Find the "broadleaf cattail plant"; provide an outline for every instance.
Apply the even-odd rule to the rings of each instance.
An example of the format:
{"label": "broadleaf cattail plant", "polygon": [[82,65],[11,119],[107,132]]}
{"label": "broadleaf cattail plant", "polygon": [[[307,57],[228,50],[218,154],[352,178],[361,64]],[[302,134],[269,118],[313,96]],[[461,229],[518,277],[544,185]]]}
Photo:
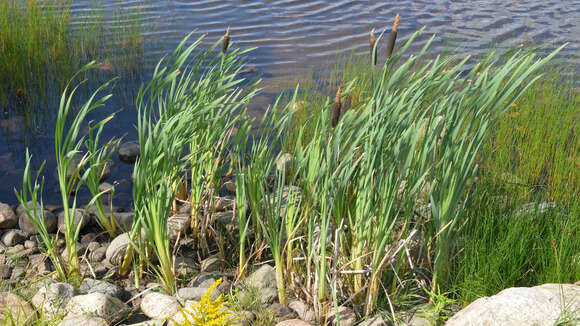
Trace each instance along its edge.
{"label": "broadleaf cattail plant", "polygon": [[222,52],[224,55],[227,51],[229,46],[230,40],[230,28],[228,25],[228,27],[225,34],[223,38],[222,45]]}
{"label": "broadleaf cattail plant", "polygon": [[342,105],[341,99],[342,93],[341,87],[339,87],[336,94],[335,100],[333,105],[332,118],[332,127],[336,127],[340,118],[341,111]]}
{"label": "broadleaf cattail plant", "polygon": [[376,41],[375,36],[375,30],[373,27],[370,31],[370,50],[369,48],[370,54],[370,58],[372,65],[376,65],[377,63],[377,55],[376,57],[377,52],[375,46]]}
{"label": "broadleaf cattail plant", "polygon": [[397,36],[397,31],[399,23],[400,16],[397,14],[394,21],[391,33],[389,39],[387,50],[387,58],[390,58],[393,52]]}

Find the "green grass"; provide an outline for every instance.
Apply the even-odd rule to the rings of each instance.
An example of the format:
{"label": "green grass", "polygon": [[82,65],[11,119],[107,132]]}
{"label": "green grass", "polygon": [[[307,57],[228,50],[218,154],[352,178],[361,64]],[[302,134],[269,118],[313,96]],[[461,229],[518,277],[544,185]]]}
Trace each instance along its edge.
{"label": "green grass", "polygon": [[[133,194],[136,216],[130,233],[131,245],[119,270],[126,275],[133,266],[137,283],[142,272],[157,276],[167,293],[173,293],[180,282],[173,267],[175,248],[167,233],[166,220],[186,202],[191,206],[193,250],[202,258],[218,252],[223,259],[236,252],[230,264],[242,277],[253,263],[274,260],[279,300],[283,302],[290,291],[312,304],[319,322],[324,323],[325,312],[342,304],[352,305],[365,317],[378,310],[395,315],[394,309],[415,297],[430,298],[438,315],[446,315],[448,302],[465,303],[513,285],[530,286],[545,282],[571,282],[578,278],[577,260],[580,205],[577,198],[579,143],[575,128],[578,117],[576,84],[558,79],[555,69],[542,76],[543,68],[561,48],[541,59],[531,51],[519,50],[502,57],[490,53],[471,68],[466,68],[466,60],[430,55],[428,42],[420,52],[408,58],[404,55],[418,32],[383,66],[369,66],[368,62],[348,60],[343,70],[338,67],[327,85],[333,94],[339,85],[342,91],[337,98],[321,95],[324,87],[312,87],[313,92],[296,90],[286,104],[280,98],[266,112],[255,133],[250,133],[251,123],[244,109],[257,91],[257,83],[238,77],[246,51],[233,49],[217,54],[218,43],[199,51],[200,38],[188,45],[186,38],[168,60],[159,63],[150,82],[141,88],[137,101],[140,155],[133,172]],[[228,242],[214,222],[213,200],[224,178],[236,180],[238,240]],[[556,208],[541,216],[515,214],[522,203],[556,201]],[[27,194],[38,199],[39,189],[25,176],[22,202]],[[275,170],[276,162],[286,151],[293,157],[285,170]],[[300,194],[283,201],[285,186],[298,187]],[[74,146],[61,155],[79,150]]]}
{"label": "green grass", "polygon": [[114,69],[120,71],[137,66],[142,52],[140,9],[125,10],[117,9],[114,16],[119,22],[126,21],[121,28],[106,28],[104,13],[96,3],[91,15],[80,18],[79,22],[82,27],[78,30],[74,30],[71,24],[74,19],[70,9],[72,2],[68,0],[7,0],[0,3],[0,103],[4,110],[23,110],[29,121],[33,117],[28,109],[38,106],[49,94],[61,92],[68,81],[76,71],[89,62],[95,60],[100,62],[100,68],[106,70]]}

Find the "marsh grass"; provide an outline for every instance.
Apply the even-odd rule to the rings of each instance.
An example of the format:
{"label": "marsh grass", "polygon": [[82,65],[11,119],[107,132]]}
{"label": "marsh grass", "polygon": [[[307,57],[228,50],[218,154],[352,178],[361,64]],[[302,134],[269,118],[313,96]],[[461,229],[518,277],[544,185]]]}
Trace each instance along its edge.
{"label": "marsh grass", "polygon": [[5,110],[23,111],[30,123],[34,118],[34,108],[46,106],[43,100],[50,98],[51,92],[59,93],[75,72],[89,62],[95,60],[101,62],[99,68],[120,70],[138,65],[142,49],[140,9],[130,10],[116,10],[113,20],[118,20],[121,27],[108,29],[105,14],[96,3],[91,14],[78,20],[71,15],[71,0],[9,0],[0,2],[0,101]]}

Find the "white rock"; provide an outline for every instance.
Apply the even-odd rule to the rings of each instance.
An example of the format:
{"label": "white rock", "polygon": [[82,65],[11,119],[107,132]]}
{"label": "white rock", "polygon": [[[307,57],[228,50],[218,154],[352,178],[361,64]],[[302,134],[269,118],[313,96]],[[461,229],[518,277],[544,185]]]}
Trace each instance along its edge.
{"label": "white rock", "polygon": [[85,315],[81,315],[79,316],[75,316],[65,319],[58,324],[58,326],[108,326],[107,321],[103,318]]}
{"label": "white rock", "polygon": [[120,262],[124,255],[125,251],[128,246],[130,241],[128,233],[123,233],[113,239],[107,248],[105,255],[107,261],[112,264],[116,265]]}
{"label": "white rock", "polygon": [[140,307],[143,313],[148,317],[152,319],[156,319],[163,320],[174,315],[179,312],[179,304],[177,298],[168,295],[152,292],[147,294],[143,297],[141,302]]}
{"label": "white rock", "polygon": [[124,318],[129,312],[129,307],[119,299],[106,294],[94,292],[89,294],[76,296],[71,299],[66,306],[67,316],[72,316],[89,315],[104,318],[109,323],[118,322],[124,319]]}
{"label": "white rock", "polygon": [[76,290],[72,285],[65,283],[49,283],[39,289],[32,299],[31,301],[34,307],[40,310],[50,318],[54,317],[59,311],[65,307],[72,297],[76,294]]}
{"label": "white rock", "polygon": [[496,295],[478,299],[460,311],[446,322],[447,326],[493,326],[497,325],[506,326],[534,325],[539,326],[553,325],[562,318],[572,314],[576,318],[580,318],[580,286],[569,284],[546,284],[529,288],[510,288],[502,291]]}

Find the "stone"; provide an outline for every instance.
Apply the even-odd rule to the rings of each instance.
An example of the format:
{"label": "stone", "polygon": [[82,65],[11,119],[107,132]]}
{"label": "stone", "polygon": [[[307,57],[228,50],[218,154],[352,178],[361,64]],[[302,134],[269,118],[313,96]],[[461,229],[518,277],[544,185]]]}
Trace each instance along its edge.
{"label": "stone", "polygon": [[356,315],[350,308],[343,306],[338,306],[338,313],[339,319],[337,323],[336,312],[334,307],[330,307],[327,311],[327,319],[328,325],[332,325],[351,326],[356,322]]}
{"label": "stone", "polygon": [[135,163],[140,152],[140,148],[138,143],[134,142],[126,142],[120,144],[118,150],[119,159],[123,162],[128,163]]}
{"label": "stone", "polygon": [[216,212],[221,212],[231,210],[233,210],[235,202],[235,201],[234,197],[228,196],[224,197],[219,197],[215,198],[214,203],[214,208]]}
{"label": "stone", "polygon": [[85,315],[81,315],[79,316],[75,316],[68,318],[66,318],[57,325],[59,326],[108,326],[107,321],[101,317],[97,317]]}
{"label": "stone", "polygon": [[[181,299],[185,300],[189,300],[200,301],[202,296],[209,290],[209,288],[203,287],[185,287],[187,288],[182,288],[177,291],[177,296]],[[222,292],[217,289],[212,293],[210,295],[211,300],[216,300]]]}
{"label": "stone", "polygon": [[106,294],[112,297],[119,298],[123,298],[123,291],[117,286],[108,282],[89,278],[85,278],[81,283],[80,290],[88,294],[95,293],[99,293]]}
{"label": "stone", "polygon": [[[88,223],[89,218],[88,217],[83,215],[84,211],[81,209],[77,208],[74,212],[74,224],[75,230],[80,224],[80,229],[82,230]],[[58,232],[64,233],[65,231],[65,212],[63,211],[58,214]],[[71,212],[72,214],[72,209]]]}
{"label": "stone", "polygon": [[273,302],[278,298],[278,293],[276,288],[264,288],[266,289],[261,289],[259,292],[260,298],[260,302],[265,305],[271,304]]}
{"label": "stone", "polygon": [[26,265],[24,261],[20,261],[13,267],[10,279],[11,280],[15,282],[20,282],[23,277],[25,276],[26,272]]}
{"label": "stone", "polygon": [[29,272],[39,276],[44,276],[50,273],[52,265],[49,258],[44,254],[38,254],[29,256]]}
{"label": "stone", "polygon": [[18,224],[18,218],[10,206],[4,203],[0,203],[0,229],[7,229],[12,228]]}
{"label": "stone", "polygon": [[40,310],[50,318],[52,318],[57,315],[59,311],[65,307],[72,297],[76,296],[76,290],[72,285],[65,283],[47,283],[39,289],[32,299],[31,301],[34,307]]}
{"label": "stone", "polygon": [[38,246],[37,247],[37,242],[32,240],[25,240],[24,243],[24,247],[27,249],[37,248]]}
{"label": "stone", "polygon": [[485,326],[497,325],[508,326],[531,325],[544,326],[556,324],[571,314],[577,314],[580,309],[580,286],[572,284],[546,284],[529,288],[523,287],[506,289],[493,296],[480,298],[476,300],[460,311],[447,321],[446,326],[468,326],[472,325]]}
{"label": "stone", "polygon": [[140,307],[143,313],[148,317],[152,319],[158,319],[163,320],[173,316],[179,312],[179,304],[177,298],[167,295],[155,292],[150,292],[143,297],[141,302]]}
{"label": "stone", "polygon": [[191,258],[179,256],[175,258],[175,270],[176,274],[186,277],[186,276],[194,274],[198,272],[199,270],[197,269],[195,261]]}
{"label": "stone", "polygon": [[[16,212],[18,216],[18,224],[20,229],[28,234],[34,235],[38,233],[33,224],[28,217],[25,209],[22,204],[18,207]],[[55,232],[57,228],[57,217],[51,212],[45,209],[43,218],[48,232],[51,233]],[[36,209],[37,215],[40,219],[41,214],[41,210],[40,205],[37,204]],[[29,201],[27,204],[32,213],[34,205],[33,201]]]}
{"label": "stone", "polygon": [[90,252],[88,256],[90,262],[94,263],[97,262],[103,261],[104,258],[105,260],[106,255],[107,247],[100,247]]}
{"label": "stone", "polygon": [[252,312],[250,311],[244,310],[237,313],[237,322],[242,325],[247,326],[252,325],[255,319],[256,319],[256,315]]}
{"label": "stone", "polygon": [[111,184],[107,182],[102,182],[98,187],[98,191],[101,192],[110,191],[114,190],[114,186]]}
{"label": "stone", "polygon": [[231,224],[234,219],[234,212],[232,211],[226,211],[224,212],[218,212],[213,215],[214,219],[216,223],[224,225],[228,225]]}
{"label": "stone", "polygon": [[99,181],[102,181],[108,178],[112,173],[112,169],[114,165],[114,161],[110,160],[105,164],[105,165],[101,173],[101,176]]}
{"label": "stone", "polygon": [[371,318],[365,320],[361,322],[358,326],[386,326],[388,325],[386,321],[379,315],[378,315]]}
{"label": "stone", "polygon": [[220,265],[220,261],[216,254],[207,258],[202,261],[201,264],[200,268],[202,273],[208,273],[217,271]]}
{"label": "stone", "polygon": [[194,278],[189,282],[188,287],[194,287],[209,288],[216,280],[211,275],[203,274]]}
{"label": "stone", "polygon": [[[77,171],[81,169],[85,164],[87,162],[82,154],[78,153],[72,159],[69,167],[67,170],[66,175],[67,179],[69,179],[75,175]],[[58,175],[56,171],[55,170],[55,175]],[[79,173],[81,173],[80,170]]]}
{"label": "stone", "polygon": [[275,317],[285,319],[293,319],[297,317],[297,313],[296,312],[285,305],[278,303],[272,303],[268,308],[268,310],[272,312]]}
{"label": "stone", "polygon": [[313,309],[307,304],[299,300],[295,300],[288,303],[288,306],[297,313],[300,319],[307,321],[314,321],[315,319],[315,314]]}
{"label": "stone", "polygon": [[16,325],[22,325],[33,324],[35,320],[35,314],[33,309],[29,303],[22,298],[17,295],[7,292],[0,292],[0,323],[4,324],[4,321],[9,317],[16,321]]}
{"label": "stone", "polygon": [[129,314],[130,310],[128,306],[119,299],[106,294],[96,292],[90,294],[74,296],[66,305],[67,316],[74,316],[87,315],[100,317],[105,319],[108,324],[118,323],[124,319]]}
{"label": "stone", "polygon": [[123,258],[130,241],[128,233],[122,233],[111,241],[105,253],[105,260],[114,265],[119,265]]}
{"label": "stone", "polygon": [[12,229],[14,230],[9,230],[2,235],[2,243],[8,247],[12,247],[18,244],[23,244],[26,238],[26,236],[24,232],[19,230],[16,230]]}
{"label": "stone", "polygon": [[190,224],[191,219],[189,214],[185,213],[185,214],[180,213],[172,216],[168,218],[167,223],[168,231],[170,240],[175,241],[179,237],[183,237],[184,234],[186,234]]}
{"label": "stone", "polygon": [[[133,212],[114,212],[113,214],[113,218],[116,222],[120,229],[126,232],[130,230],[134,219],[135,213]],[[110,213],[109,215],[109,220],[110,218]]]}
{"label": "stone", "polygon": [[280,172],[286,171],[284,172],[287,174],[290,172],[289,169],[291,166],[293,159],[293,158],[292,154],[288,153],[283,153],[276,161],[276,170]]}
{"label": "stone", "polygon": [[245,283],[249,286],[257,289],[272,288],[276,288],[276,278],[275,271],[274,267],[270,266],[271,265],[264,264],[246,278]]}
{"label": "stone", "polygon": [[291,319],[283,321],[282,321],[276,324],[275,326],[312,326],[311,324],[305,321],[298,319]]}
{"label": "stone", "polygon": [[544,202],[538,203],[532,202],[523,205],[515,211],[514,215],[515,217],[534,216],[541,215],[546,213],[551,210],[555,209],[557,206],[555,202]]}

